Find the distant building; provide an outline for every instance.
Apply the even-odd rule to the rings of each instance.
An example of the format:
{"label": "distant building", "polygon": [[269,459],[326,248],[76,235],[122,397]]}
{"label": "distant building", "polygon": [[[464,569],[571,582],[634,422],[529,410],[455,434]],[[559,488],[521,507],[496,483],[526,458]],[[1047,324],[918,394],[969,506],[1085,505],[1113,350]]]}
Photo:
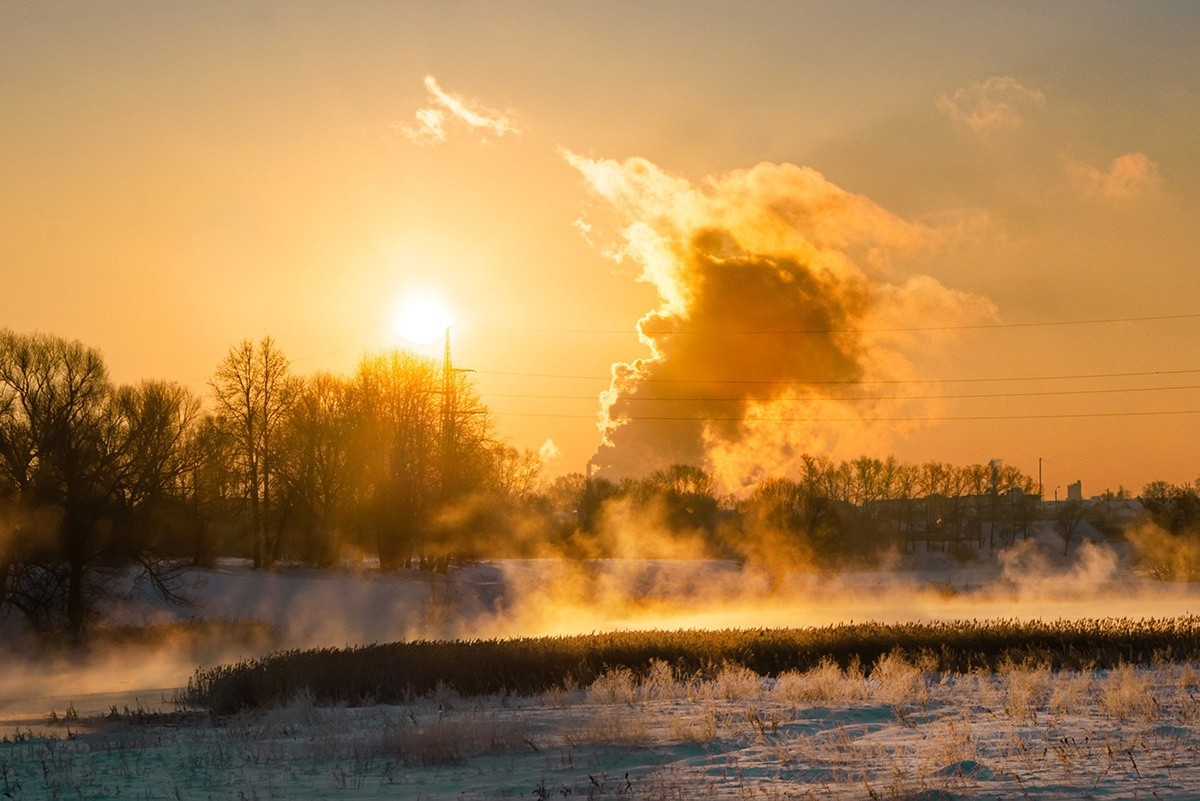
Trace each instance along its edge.
{"label": "distant building", "polygon": [[1070,501],[1083,502],[1082,485],[1081,479],[1077,481],[1068,485],[1067,490],[1067,500]]}

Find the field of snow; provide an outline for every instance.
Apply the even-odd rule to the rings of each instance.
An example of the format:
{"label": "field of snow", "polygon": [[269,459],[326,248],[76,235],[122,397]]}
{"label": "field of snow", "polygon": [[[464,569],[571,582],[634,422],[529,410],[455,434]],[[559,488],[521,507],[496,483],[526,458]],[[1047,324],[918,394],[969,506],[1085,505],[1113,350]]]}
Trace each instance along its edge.
{"label": "field of snow", "polygon": [[512,561],[475,564],[442,576],[416,572],[278,570],[258,573],[232,561],[191,575],[191,608],[169,608],[142,596],[109,611],[122,623],[167,622],[196,617],[261,621],[269,637],[194,647],[132,647],[92,654],[84,665],[74,657],[32,663],[12,648],[0,658],[0,791],[12,799],[499,798],[1072,798],[1193,797],[1200,782],[1200,668],[1178,664],[1077,674],[1013,667],[992,675],[945,676],[897,660],[868,679],[830,667],[768,681],[731,669],[706,682],[661,670],[640,684],[619,671],[587,689],[570,688],[539,697],[421,698],[401,707],[319,708],[302,696],[282,708],[225,720],[138,716],[138,710],[173,710],[172,696],[197,667],[260,655],[264,650],[424,638],[524,636],[616,630],[828,625],[849,620],[890,622],[997,618],[1164,617],[1200,613],[1200,587],[1138,578],[1115,548],[1086,544],[1065,561],[1032,544],[965,567],[934,553],[897,569],[780,577],[750,573],[729,562]]}
{"label": "field of snow", "polygon": [[409,799],[582,798],[688,799],[719,798],[942,799],[965,798],[1193,798],[1200,783],[1200,671],[1189,665],[1064,674],[1013,666],[993,675],[940,676],[898,659],[885,663],[870,679],[829,666],[768,681],[732,668],[705,682],[676,677],[664,666],[640,683],[618,670],[586,690],[564,690],[534,698],[462,698],[446,695],[392,707],[317,708],[304,696],[279,709],[237,717],[216,725],[162,725],[70,720],[53,728],[57,739],[12,739],[0,745],[0,791],[12,799],[402,798]]}

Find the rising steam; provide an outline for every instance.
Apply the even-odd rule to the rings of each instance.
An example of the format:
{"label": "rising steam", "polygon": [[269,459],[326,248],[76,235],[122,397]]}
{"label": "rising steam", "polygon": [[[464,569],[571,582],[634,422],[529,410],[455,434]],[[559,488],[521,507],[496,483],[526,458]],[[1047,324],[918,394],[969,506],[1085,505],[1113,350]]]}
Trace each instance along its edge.
{"label": "rising steam", "polygon": [[704,465],[731,491],[769,475],[788,474],[802,454],[853,455],[895,431],[897,411],[912,413],[922,407],[891,405],[885,426],[864,393],[866,383],[911,378],[910,352],[937,334],[929,329],[995,318],[995,309],[987,299],[950,289],[927,275],[901,275],[895,263],[941,246],[944,237],[938,230],[900,219],[862,196],[844,191],[810,168],[770,163],[710,178],[698,187],[643,160],[593,160],[567,152],[564,158],[582,174],[589,189],[615,211],[619,221],[618,241],[606,252],[639,265],[640,279],[656,287],[661,303],[638,322],[639,337],[651,349],[648,357],[613,365],[611,386],[602,397],[603,444],[594,460],[605,476],[639,475],[675,463]]}

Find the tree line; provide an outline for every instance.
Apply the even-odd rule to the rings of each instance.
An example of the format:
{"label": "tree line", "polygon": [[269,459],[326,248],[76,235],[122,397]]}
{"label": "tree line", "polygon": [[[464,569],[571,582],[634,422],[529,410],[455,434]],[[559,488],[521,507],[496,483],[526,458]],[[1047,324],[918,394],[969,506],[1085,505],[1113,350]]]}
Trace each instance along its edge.
{"label": "tree line", "polygon": [[927,549],[950,550],[968,543],[987,548],[1006,546],[1027,535],[1040,510],[1033,479],[1016,468],[996,461],[962,467],[934,461],[919,465],[870,457],[841,461],[806,454],[795,477],[771,477],[760,480],[744,498],[719,497],[713,477],[696,466],[676,465],[643,478],[615,482],[576,474],[555,480],[550,492],[562,500],[577,499],[576,537],[603,531],[608,511],[616,501],[657,516],[666,531],[703,532],[713,555],[789,564],[801,561],[819,566],[893,549],[912,552],[922,542]]}
{"label": "tree line", "polygon": [[[575,472],[545,482],[539,457],[500,441],[469,375],[402,349],[365,356],[350,375],[298,375],[272,338],[240,342],[218,362],[204,398],[175,382],[147,381],[125,387],[113,384],[98,350],[56,336],[0,331],[0,617],[16,615],[38,630],[64,632],[75,639],[133,570],[168,599],[176,594],[181,570],[226,556],[244,557],[261,569],[282,561],[322,567],[350,558],[373,557],[383,570],[410,568],[444,571],[458,560],[548,555],[596,557],[684,553],[774,564],[830,564],[887,549],[999,547],[1026,536],[1040,509],[1032,478],[1001,462],[963,466],[934,462],[918,465],[866,457],[841,462],[808,455],[795,476],[764,478],[744,497],[721,496],[713,477],[698,466],[680,465],[621,482]],[[1188,506],[1193,496],[1160,490],[1176,509]],[[619,537],[622,528],[636,530],[635,542]]]}
{"label": "tree line", "polygon": [[442,374],[436,362],[402,350],[365,357],[351,376],[295,375],[286,356],[270,338],[239,343],[222,359],[209,383],[209,403],[180,384],[156,380],[122,387],[112,383],[99,350],[54,335],[0,332],[0,616],[20,615],[37,631],[64,631],[76,639],[132,567],[165,597],[175,596],[181,569],[189,564],[210,564],[217,555],[244,556],[260,569],[285,559],[320,566],[332,564],[345,550],[374,555],[384,569],[416,566],[445,570],[452,558],[476,555],[479,535],[529,492],[537,473],[537,458],[498,441],[475,391],[463,373]]}

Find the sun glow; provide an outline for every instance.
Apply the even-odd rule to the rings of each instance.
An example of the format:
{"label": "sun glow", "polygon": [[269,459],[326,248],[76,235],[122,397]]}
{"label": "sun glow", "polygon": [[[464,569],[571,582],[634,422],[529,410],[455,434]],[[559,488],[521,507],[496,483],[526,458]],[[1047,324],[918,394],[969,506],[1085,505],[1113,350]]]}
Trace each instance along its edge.
{"label": "sun glow", "polygon": [[455,322],[453,313],[442,297],[430,291],[410,291],[397,302],[392,315],[392,325],[394,332],[408,342],[423,346],[432,345],[444,336],[444,332]]}

